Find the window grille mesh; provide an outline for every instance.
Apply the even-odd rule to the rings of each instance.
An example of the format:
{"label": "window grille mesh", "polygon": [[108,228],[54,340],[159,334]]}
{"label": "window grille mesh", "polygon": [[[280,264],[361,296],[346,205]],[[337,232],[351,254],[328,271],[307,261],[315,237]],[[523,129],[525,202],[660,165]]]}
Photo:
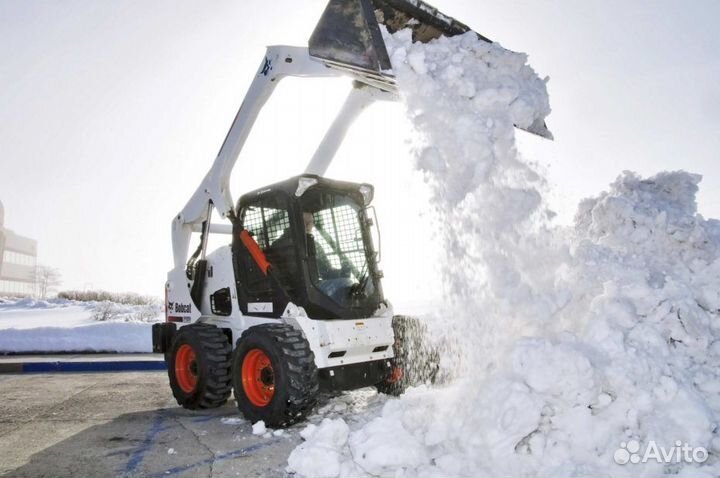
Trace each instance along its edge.
{"label": "window grille mesh", "polygon": [[289,218],[287,210],[260,206],[250,207],[245,211],[243,226],[254,238],[262,250],[265,250],[277,240],[290,226]]}
{"label": "window grille mesh", "polygon": [[355,268],[355,274],[362,274],[366,269],[366,259],[361,228],[357,211],[348,205],[343,205],[338,207],[325,209],[314,213],[315,225],[321,231],[316,236],[328,259],[334,268],[341,268],[341,256],[347,258]]}

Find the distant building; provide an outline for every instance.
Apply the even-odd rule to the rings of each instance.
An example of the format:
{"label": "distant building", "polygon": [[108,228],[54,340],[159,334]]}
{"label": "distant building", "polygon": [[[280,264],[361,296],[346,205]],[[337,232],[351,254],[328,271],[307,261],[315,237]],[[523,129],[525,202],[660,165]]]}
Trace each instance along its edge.
{"label": "distant building", "polygon": [[4,227],[4,208],[0,201],[0,295],[23,296],[33,295],[35,291],[35,276],[37,252],[37,241],[16,234],[12,231]]}

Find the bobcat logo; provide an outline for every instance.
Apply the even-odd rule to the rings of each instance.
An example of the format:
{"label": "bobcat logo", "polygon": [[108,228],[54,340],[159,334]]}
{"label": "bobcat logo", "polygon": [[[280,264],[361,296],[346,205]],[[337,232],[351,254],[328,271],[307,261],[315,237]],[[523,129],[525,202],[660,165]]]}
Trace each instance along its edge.
{"label": "bobcat logo", "polygon": [[271,60],[267,57],[266,56],[265,60],[261,73],[265,76],[267,76],[272,69],[272,64]]}

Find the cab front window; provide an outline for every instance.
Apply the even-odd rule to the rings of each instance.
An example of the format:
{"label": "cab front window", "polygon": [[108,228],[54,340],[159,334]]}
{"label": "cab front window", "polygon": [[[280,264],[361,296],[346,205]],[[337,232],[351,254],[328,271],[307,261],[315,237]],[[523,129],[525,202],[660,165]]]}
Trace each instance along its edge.
{"label": "cab front window", "polygon": [[373,248],[363,220],[366,212],[356,199],[349,195],[320,189],[315,189],[304,193],[302,200],[310,278],[318,289],[341,306],[355,306],[374,295],[375,288],[371,265],[374,258]]}

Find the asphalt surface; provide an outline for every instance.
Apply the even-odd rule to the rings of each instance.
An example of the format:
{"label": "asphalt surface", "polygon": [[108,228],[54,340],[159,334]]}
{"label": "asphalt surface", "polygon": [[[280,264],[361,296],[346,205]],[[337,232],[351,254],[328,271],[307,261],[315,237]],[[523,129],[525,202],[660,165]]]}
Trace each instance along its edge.
{"label": "asphalt surface", "polygon": [[297,432],[305,426],[299,425],[280,434],[253,435],[249,421],[242,420],[236,409],[232,398],[225,406],[209,411],[187,411],[177,406],[171,394],[166,372],[151,372],[0,375],[0,476],[15,477],[229,477],[284,476],[288,453],[301,441]]}

